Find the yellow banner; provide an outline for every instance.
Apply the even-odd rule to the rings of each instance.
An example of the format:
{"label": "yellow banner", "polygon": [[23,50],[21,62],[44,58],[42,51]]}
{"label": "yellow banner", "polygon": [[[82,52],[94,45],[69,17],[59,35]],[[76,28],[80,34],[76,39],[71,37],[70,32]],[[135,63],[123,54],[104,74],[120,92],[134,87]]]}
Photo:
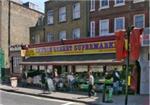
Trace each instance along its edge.
{"label": "yellow banner", "polygon": [[26,52],[26,56],[50,56],[65,55],[70,55],[85,54],[91,54],[106,53],[115,53],[115,42],[114,40],[112,41],[106,41],[96,42],[88,43],[72,44],[68,45],[52,46],[43,47],[33,48],[29,48]]}

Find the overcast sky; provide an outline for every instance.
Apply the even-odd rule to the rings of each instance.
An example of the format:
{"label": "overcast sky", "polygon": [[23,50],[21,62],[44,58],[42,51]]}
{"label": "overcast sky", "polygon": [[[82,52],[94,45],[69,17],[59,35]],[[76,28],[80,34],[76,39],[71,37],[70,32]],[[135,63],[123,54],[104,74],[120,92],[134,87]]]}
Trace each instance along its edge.
{"label": "overcast sky", "polygon": [[29,1],[38,5],[41,12],[44,12],[44,2],[48,0],[20,0],[23,2],[28,2]]}

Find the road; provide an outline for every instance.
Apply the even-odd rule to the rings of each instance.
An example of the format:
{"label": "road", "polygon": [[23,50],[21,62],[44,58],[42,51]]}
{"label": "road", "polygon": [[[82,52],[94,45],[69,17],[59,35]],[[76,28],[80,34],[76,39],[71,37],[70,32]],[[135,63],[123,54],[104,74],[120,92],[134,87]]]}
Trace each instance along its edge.
{"label": "road", "polygon": [[78,103],[66,101],[53,99],[45,98],[38,97],[27,95],[15,93],[0,91],[0,96],[1,94],[0,99],[0,105],[86,105],[84,104]]}

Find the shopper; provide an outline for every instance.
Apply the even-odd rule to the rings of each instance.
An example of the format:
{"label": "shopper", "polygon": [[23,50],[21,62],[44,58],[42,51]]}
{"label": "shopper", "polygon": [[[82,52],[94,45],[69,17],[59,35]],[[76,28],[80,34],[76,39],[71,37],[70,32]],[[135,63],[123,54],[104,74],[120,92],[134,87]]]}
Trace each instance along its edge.
{"label": "shopper", "polygon": [[[109,73],[106,73],[104,85],[104,94],[106,95],[103,95],[104,97],[103,101],[105,102],[112,103],[113,102],[112,98],[113,92],[113,82],[112,73],[108,72]],[[106,98],[105,99],[105,97],[106,97]]]}
{"label": "shopper", "polygon": [[120,85],[119,86],[120,82],[120,75],[119,70],[118,72],[116,67],[113,72],[113,84],[114,94],[118,94],[119,93],[119,89]]}
{"label": "shopper", "polygon": [[89,81],[88,94],[89,98],[90,97],[95,95],[94,84],[94,78],[91,71],[89,71],[88,75]]}
{"label": "shopper", "polygon": [[70,92],[71,91],[75,90],[74,89],[75,77],[74,79],[73,73],[70,72],[67,76],[67,79]]}

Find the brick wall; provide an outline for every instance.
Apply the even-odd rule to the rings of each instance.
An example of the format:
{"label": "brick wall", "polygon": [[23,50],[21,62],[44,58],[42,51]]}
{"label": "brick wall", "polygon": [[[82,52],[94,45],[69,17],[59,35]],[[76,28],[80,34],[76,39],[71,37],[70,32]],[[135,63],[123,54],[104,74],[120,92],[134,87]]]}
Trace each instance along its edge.
{"label": "brick wall", "polygon": [[[119,6],[115,7],[114,4],[114,0],[110,0],[110,7],[107,9],[105,9],[99,10],[99,1],[96,1],[96,6],[95,11],[91,12],[90,13],[90,21],[93,21],[93,19],[96,23],[96,35],[99,35],[99,20],[105,19],[109,19],[109,31],[110,33],[114,32],[114,19],[117,17],[125,17],[125,28],[126,28],[130,25],[131,25],[135,24],[133,22],[134,15],[139,14],[145,14],[145,27],[149,27],[149,15],[148,11],[149,11],[148,1],[136,3],[134,3],[130,0],[126,0],[125,3],[125,5],[121,6]],[[131,8],[129,11],[129,6],[131,2]]]}

